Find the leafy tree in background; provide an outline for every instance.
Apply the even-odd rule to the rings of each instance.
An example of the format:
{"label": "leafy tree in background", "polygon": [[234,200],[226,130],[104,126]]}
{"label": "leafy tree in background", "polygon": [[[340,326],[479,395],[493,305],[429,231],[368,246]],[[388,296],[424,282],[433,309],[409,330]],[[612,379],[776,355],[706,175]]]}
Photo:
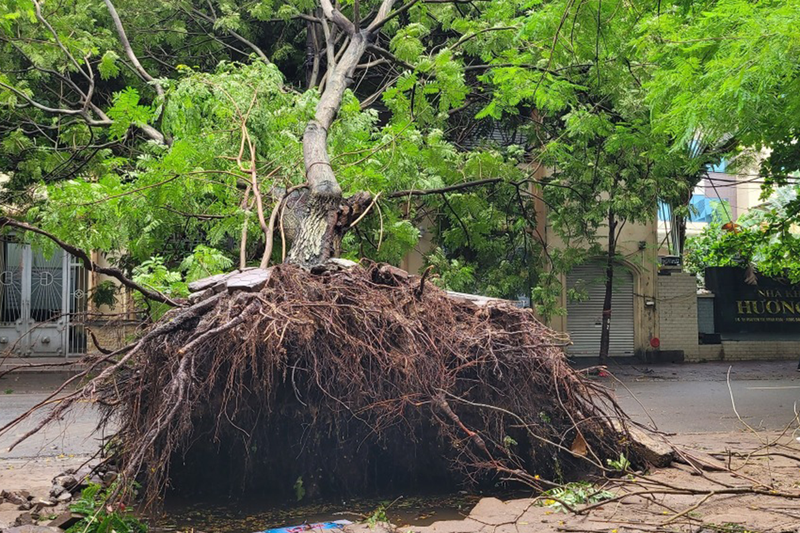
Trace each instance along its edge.
{"label": "leafy tree in background", "polygon": [[549,215],[555,230],[564,237],[567,246],[586,250],[602,258],[605,266],[604,295],[599,356],[601,364],[606,364],[609,355],[614,271],[619,260],[617,247],[625,224],[645,223],[653,219],[659,199],[669,192],[668,185],[678,188],[685,183],[680,181],[664,179],[658,160],[651,151],[653,147],[646,123],[631,123],[611,113],[596,112],[588,118],[582,113],[574,113],[567,117],[562,141],[551,143],[543,161],[552,162],[554,169],[551,180],[560,187],[546,187],[545,198],[549,204],[561,206]]}
{"label": "leafy tree in background", "polygon": [[733,266],[757,271],[766,276],[785,279],[792,283],[800,283],[800,233],[786,226],[787,207],[795,202],[797,194],[793,187],[781,187],[763,209],[755,209],[740,217],[735,224],[730,221],[724,208],[719,203],[715,208],[712,222],[698,235],[687,240],[685,263],[687,271],[695,273],[701,281],[706,268]]}
{"label": "leafy tree in background", "polygon": [[[796,142],[800,120],[800,93],[797,89],[800,82],[800,3],[796,0],[750,2],[743,0],[711,0],[713,1],[660,3],[660,14],[642,23],[638,45],[641,56],[654,63],[653,75],[646,85],[655,123],[659,131],[667,132],[676,139],[676,145],[713,146],[733,140],[738,147],[754,151],[766,150],[767,157],[760,163],[760,171],[765,180],[764,197],[769,196],[776,186],[792,183],[791,175],[800,170],[800,149]],[[793,202],[786,211],[786,223],[790,224],[797,220],[800,204]]]}
{"label": "leafy tree in background", "polygon": [[556,254],[549,275],[567,272],[578,262],[600,256],[605,266],[601,339],[598,352],[601,363],[606,363],[609,354],[614,268],[619,259],[617,249],[619,238],[625,225],[646,222],[654,219],[659,199],[677,203],[691,185],[686,177],[694,175],[698,162],[684,155],[688,151],[670,152],[674,141],[668,134],[654,132],[643,83],[651,77],[650,67],[640,60],[628,42],[641,22],[643,12],[624,2],[590,1],[579,4],[555,3],[543,6],[537,16],[528,17],[523,21],[520,36],[526,46],[503,55],[506,62],[512,57],[520,66],[505,66],[493,70],[491,75],[496,87],[493,99],[482,113],[500,117],[502,113],[513,113],[520,101],[534,107],[540,120],[534,132],[542,142],[538,160],[552,171],[539,182],[543,202],[549,206],[548,219],[569,250],[582,250],[586,253]]}

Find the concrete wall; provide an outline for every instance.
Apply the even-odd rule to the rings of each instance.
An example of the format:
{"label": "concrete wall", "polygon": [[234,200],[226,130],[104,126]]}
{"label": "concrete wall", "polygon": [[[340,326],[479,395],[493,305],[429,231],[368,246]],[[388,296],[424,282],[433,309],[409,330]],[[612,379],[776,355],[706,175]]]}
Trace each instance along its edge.
{"label": "concrete wall", "polygon": [[[136,336],[140,322],[137,318],[131,291],[122,287],[117,279],[94,272],[88,272],[88,288],[89,293],[99,284],[105,281],[110,281],[121,288],[116,295],[117,301],[113,308],[106,305],[95,305],[90,299],[87,303],[87,315],[82,321],[81,317],[75,317],[75,323],[86,327],[86,354],[100,354],[97,344],[104,350],[116,350],[125,346]],[[92,261],[101,266],[113,266],[105,255],[96,251],[91,253]],[[89,332],[95,336],[96,345]]]}
{"label": "concrete wall", "polygon": [[426,221],[420,229],[421,235],[418,243],[401,261],[399,267],[412,274],[421,274],[425,266],[425,260],[424,256],[432,251],[434,247],[431,239],[431,235],[427,228],[430,222]]}
{"label": "concrete wall", "polygon": [[[139,323],[131,321],[113,320],[98,321],[89,322],[85,326],[94,335],[100,347],[104,350],[117,350],[127,345],[136,336]],[[91,354],[95,354],[100,352],[94,341],[89,337],[87,340],[87,353]]]}
{"label": "concrete wall", "polygon": [[800,359],[800,342],[794,341],[774,341],[764,340],[756,341],[722,340],[722,344],[712,345],[700,345],[696,357],[686,359],[690,362],[719,361],[766,360],[795,360]]}
{"label": "concrete wall", "polygon": [[657,277],[658,295],[656,303],[659,327],[660,350],[665,351],[683,351],[686,360],[696,360],[698,356],[697,286],[695,275],[681,272],[671,272],[670,275],[661,275]]}

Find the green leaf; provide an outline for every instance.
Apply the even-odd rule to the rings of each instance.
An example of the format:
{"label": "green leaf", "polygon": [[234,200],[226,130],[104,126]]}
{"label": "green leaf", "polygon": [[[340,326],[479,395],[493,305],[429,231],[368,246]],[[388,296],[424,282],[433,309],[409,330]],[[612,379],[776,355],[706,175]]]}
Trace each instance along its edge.
{"label": "green leaf", "polygon": [[131,125],[143,125],[148,123],[153,116],[154,112],[152,107],[139,104],[140,97],[138,91],[132,87],[127,88],[114,94],[112,107],[108,109],[107,114],[114,122],[109,128],[109,132],[112,138],[117,139],[122,139]]}
{"label": "green leaf", "polygon": [[103,80],[107,80],[115,77],[119,74],[120,70],[116,62],[120,57],[113,51],[109,49],[102,57],[98,65],[98,70]]}

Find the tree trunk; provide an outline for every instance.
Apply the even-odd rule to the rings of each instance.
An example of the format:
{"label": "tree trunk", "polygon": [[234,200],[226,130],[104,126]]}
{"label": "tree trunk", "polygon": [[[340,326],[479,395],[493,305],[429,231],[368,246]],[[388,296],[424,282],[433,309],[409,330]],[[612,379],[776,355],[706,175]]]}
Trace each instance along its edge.
{"label": "tree trunk", "polygon": [[343,94],[352,82],[353,73],[367,47],[366,32],[360,32],[353,35],[342,57],[329,73],[328,78],[316,109],[315,116],[306,126],[303,139],[303,150],[306,175],[309,187],[305,215],[301,221],[286,262],[308,267],[317,265],[336,255],[343,236],[349,226],[345,219],[350,219],[363,203],[364,195],[358,197],[359,202],[343,203],[342,191],[332,170],[327,149],[328,131],[336,116],[341,105]]}
{"label": "tree trunk", "polygon": [[313,118],[307,124],[303,138],[303,154],[308,188],[302,199],[301,215],[286,262],[309,268],[322,263],[338,254],[342,238],[354,220],[360,215],[370,202],[370,194],[361,192],[345,200],[332,168],[327,148],[328,132],[340,108],[345,90],[353,83],[353,75],[369,43],[373,42],[384,23],[388,20],[395,0],[383,0],[373,20],[365,29],[361,29],[358,17],[358,1],[354,6],[355,21],[348,20],[330,0],[320,0],[320,6],[325,18],[348,36],[346,47],[339,60],[333,50],[334,42],[326,22],[323,28],[325,33],[328,62],[327,78]]}
{"label": "tree trunk", "polygon": [[[672,253],[678,256],[682,256],[686,237],[686,232],[687,218],[683,216],[674,215],[674,208],[670,209],[673,214],[671,220],[673,239]],[[694,187],[682,194],[680,200],[681,206],[686,208],[690,205]]]}
{"label": "tree trunk", "polygon": [[615,217],[614,211],[610,208],[608,215],[608,243],[606,269],[605,292],[602,315],[601,336],[599,355],[599,364],[604,365],[608,363],[610,343],[610,335],[612,304],[614,261],[616,250],[616,228],[618,223]]}
{"label": "tree trunk", "polygon": [[687,221],[685,217],[678,215],[673,215],[671,220],[672,230],[670,251],[673,255],[682,256],[683,248],[685,243],[686,225]]}

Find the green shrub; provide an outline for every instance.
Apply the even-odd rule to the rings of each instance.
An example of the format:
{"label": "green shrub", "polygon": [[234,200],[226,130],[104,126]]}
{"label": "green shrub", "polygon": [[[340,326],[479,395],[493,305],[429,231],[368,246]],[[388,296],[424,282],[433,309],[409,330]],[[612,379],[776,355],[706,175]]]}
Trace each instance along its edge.
{"label": "green shrub", "polygon": [[132,512],[122,504],[114,505],[107,504],[108,498],[108,491],[103,489],[100,484],[91,484],[81,492],[81,497],[69,506],[72,512],[83,516],[82,520],[70,527],[66,533],[146,533],[148,528],[145,523],[133,516]]}

